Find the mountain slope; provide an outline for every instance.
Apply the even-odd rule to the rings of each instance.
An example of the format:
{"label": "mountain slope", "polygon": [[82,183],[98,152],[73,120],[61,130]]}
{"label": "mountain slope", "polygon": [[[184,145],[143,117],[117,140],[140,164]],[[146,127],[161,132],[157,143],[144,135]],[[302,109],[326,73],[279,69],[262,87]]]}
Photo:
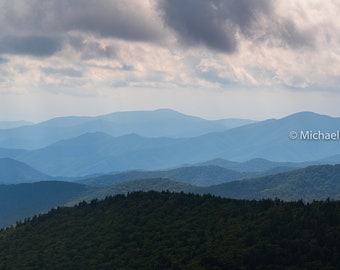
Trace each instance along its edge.
{"label": "mountain slope", "polygon": [[34,182],[44,180],[50,180],[53,178],[36,170],[25,163],[8,158],[0,158],[0,184],[12,184],[30,182]]}
{"label": "mountain slope", "polygon": [[340,250],[338,242],[339,236],[340,202],[315,202],[306,206],[302,202],[286,203],[278,201],[264,200],[259,202],[230,200],[206,196],[151,192],[145,193],[139,192],[125,196],[121,195],[89,203],[82,203],[72,208],[59,208],[39,217],[20,224],[16,227],[0,233],[0,269],[7,269],[182,269],[264,269],[304,269],[339,269],[339,260]]}
{"label": "mountain slope", "polygon": [[277,198],[284,200],[297,200],[302,199],[306,201],[331,199],[340,200],[340,165],[318,165],[279,174],[252,179],[241,180],[205,188],[202,192],[206,193],[210,193],[224,197],[248,199]]}

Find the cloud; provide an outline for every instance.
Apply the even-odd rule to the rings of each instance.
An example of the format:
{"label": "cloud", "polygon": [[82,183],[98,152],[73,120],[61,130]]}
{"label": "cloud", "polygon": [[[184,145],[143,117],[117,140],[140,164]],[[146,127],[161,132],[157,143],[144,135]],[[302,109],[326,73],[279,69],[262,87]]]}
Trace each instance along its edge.
{"label": "cloud", "polygon": [[0,65],[3,64],[9,63],[7,62],[10,61],[6,58],[0,57]]}
{"label": "cloud", "polygon": [[[101,39],[118,39],[133,42],[144,42],[160,46],[176,47],[177,45],[171,42],[174,33],[178,41],[188,49],[203,46],[212,50],[229,54],[237,52],[244,39],[250,40],[258,46],[280,47],[297,49],[307,47],[312,48],[315,44],[315,34],[314,29],[303,28],[287,13],[281,12],[285,8],[278,9],[271,0],[208,0],[152,0],[146,1],[132,0],[126,1],[98,0],[95,4],[90,0],[53,0],[45,1],[33,0],[29,1],[13,0],[0,2],[0,40],[2,44],[0,48],[0,54],[24,54],[36,56],[49,56],[55,54],[65,47],[72,46],[77,50],[81,50],[85,58],[96,58],[99,54],[111,58],[115,56],[115,48],[108,46],[102,46]],[[93,42],[92,36],[99,42]]]}
{"label": "cloud", "polygon": [[163,14],[164,20],[166,25],[175,31],[181,43],[188,46],[199,45],[204,45],[208,48],[227,53],[234,53],[237,49],[241,39],[240,35],[244,38],[249,39],[257,43],[269,42],[270,46],[287,46],[293,48],[299,48],[305,46],[310,46],[313,42],[313,37],[310,32],[299,29],[295,22],[286,17],[281,17],[276,14],[272,1],[268,0],[257,0],[259,1],[247,0],[230,1],[222,0],[160,0],[158,6]]}
{"label": "cloud", "polygon": [[42,68],[42,71],[48,75],[64,76],[69,77],[73,77],[78,78],[83,76],[83,72],[75,69],[69,68],[56,68],[48,67],[46,68]]}
{"label": "cloud", "polygon": [[165,88],[175,92],[179,89],[197,89],[211,93],[215,90],[222,91],[238,91],[242,89],[258,92],[260,88],[273,89],[284,89],[288,92],[332,91],[337,91],[340,80],[340,59],[339,18],[340,6],[333,2],[281,0],[276,1],[264,0],[133,0],[126,1],[112,0],[99,0],[95,2],[88,0],[36,0],[26,1],[18,0],[0,1],[0,92],[5,93],[26,93],[37,91],[62,94],[69,96],[99,96],[114,92],[121,94],[128,89],[130,94],[146,89],[162,92]]}
{"label": "cloud", "polygon": [[132,41],[154,41],[160,39],[162,35],[162,33],[155,23],[152,12],[152,9],[148,9],[146,4],[139,1],[107,1],[103,0],[97,1],[94,5],[93,1],[87,0],[81,0],[65,1],[55,0],[55,5],[63,12],[58,14],[58,18],[61,18],[60,27],[65,30],[79,30],[81,31],[99,33],[101,36],[119,38]]}
{"label": "cloud", "polygon": [[[72,41],[70,37],[82,33],[82,39],[86,35],[90,35],[95,36],[99,39],[104,38],[113,38],[136,42],[158,42],[164,38],[164,33],[162,24],[153,8],[151,2],[134,0],[126,1],[121,1],[99,0],[95,2],[88,0],[53,0],[45,1],[33,0],[29,2],[18,0],[0,2],[0,54],[23,54],[35,56],[50,56],[60,51],[61,47]],[[77,43],[82,46],[86,38]],[[69,45],[76,45],[74,42]]]}

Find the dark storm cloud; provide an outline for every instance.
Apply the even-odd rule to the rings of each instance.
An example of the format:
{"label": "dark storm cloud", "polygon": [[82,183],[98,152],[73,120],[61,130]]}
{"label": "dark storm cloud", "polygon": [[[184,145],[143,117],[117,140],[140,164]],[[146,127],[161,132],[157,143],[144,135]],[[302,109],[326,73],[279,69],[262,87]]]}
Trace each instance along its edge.
{"label": "dark storm cloud", "polygon": [[269,0],[164,0],[160,0],[158,6],[163,14],[165,24],[174,30],[177,34],[181,42],[187,45],[191,45],[202,44],[212,49],[229,53],[233,53],[237,48],[239,40],[236,35],[239,33],[244,37],[255,42],[270,42],[279,46],[299,47],[311,44],[313,40],[311,35],[305,33],[299,30],[293,21],[277,17],[272,6],[273,2]]}
{"label": "dark storm cloud", "polygon": [[[147,9],[139,8],[144,2],[132,1],[122,1],[100,0],[96,1],[88,0],[50,0],[42,1],[38,0],[26,1],[13,0],[3,4],[2,16],[0,18],[0,36],[1,42],[0,49],[0,53],[21,54],[27,54],[35,56],[48,56],[58,51],[61,45],[67,44],[70,40],[70,31],[83,33],[83,37],[88,34],[99,37],[116,38],[131,41],[137,41],[156,42],[162,39],[163,34],[159,27],[151,20]],[[62,37],[64,44],[59,42],[57,38],[43,37],[46,36],[57,36]],[[105,50],[107,55],[113,54],[110,50]],[[78,49],[84,48],[81,41],[78,45],[81,45]],[[70,43],[71,47],[76,43]]]}
{"label": "dark storm cloud", "polygon": [[31,36],[23,37],[11,36],[8,36],[0,38],[0,54],[12,54],[27,55],[31,55],[40,57],[53,55],[53,54],[61,49],[61,40],[57,38],[48,37],[42,36]]}

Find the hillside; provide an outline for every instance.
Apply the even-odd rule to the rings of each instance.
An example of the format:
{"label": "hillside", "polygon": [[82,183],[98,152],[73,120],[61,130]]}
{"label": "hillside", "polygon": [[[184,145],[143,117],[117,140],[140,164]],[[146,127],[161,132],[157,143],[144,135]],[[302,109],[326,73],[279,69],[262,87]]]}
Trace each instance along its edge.
{"label": "hillside", "polygon": [[0,158],[0,184],[13,184],[29,182],[33,182],[45,180],[50,180],[53,178],[45,174],[36,170],[25,163],[8,158]]}
{"label": "hillside", "polygon": [[0,185],[0,228],[11,225],[20,220],[37,214],[47,212],[53,207],[61,206],[77,197],[87,193],[89,190],[86,186],[78,184],[58,181],[46,181],[48,182],[43,182],[9,185]]}
{"label": "hillside", "polygon": [[337,240],[340,236],[340,202],[315,202],[306,206],[302,202],[286,203],[278,201],[264,200],[259,202],[222,199],[209,196],[203,196],[152,192],[144,193],[138,192],[126,196],[120,195],[108,198],[103,201],[93,201],[88,204],[82,203],[72,208],[58,208],[42,216],[20,223],[16,227],[0,232],[0,269],[177,269],[332,269],[340,269],[340,248]]}
{"label": "hillside", "polygon": [[306,201],[331,199],[340,200],[340,165],[321,165],[317,166],[312,166],[305,168],[279,174],[252,179],[241,180],[205,188],[203,192],[206,193],[210,193],[224,197],[229,197],[233,198],[246,199],[279,198],[283,200],[297,200],[302,199]]}

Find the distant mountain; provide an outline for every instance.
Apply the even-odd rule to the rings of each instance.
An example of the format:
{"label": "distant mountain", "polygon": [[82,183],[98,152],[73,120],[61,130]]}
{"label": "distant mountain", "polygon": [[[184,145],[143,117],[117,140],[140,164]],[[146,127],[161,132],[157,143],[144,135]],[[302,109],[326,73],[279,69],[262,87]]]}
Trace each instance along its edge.
{"label": "distant mountain", "polygon": [[221,131],[255,122],[250,120],[236,119],[228,119],[212,121],[179,113],[175,111],[167,109],[159,109],[161,110],[149,111],[118,112],[106,115],[94,117],[62,117],[49,120],[38,124],[6,130],[0,130],[0,147],[7,148],[38,149],[61,140],[74,138],[83,134],[99,132],[106,133],[115,137],[121,136],[133,133],[146,137],[169,137],[176,138],[197,136],[211,132]]}
{"label": "distant mountain", "polygon": [[82,194],[86,194],[89,190],[86,186],[80,184],[57,181],[50,181],[46,182],[29,183],[12,185],[0,185],[0,228],[14,224],[15,222],[31,216],[49,211],[53,207],[61,206],[79,196]]}
{"label": "distant mountain", "polygon": [[209,165],[211,166],[186,166],[174,169],[158,171],[132,171],[108,175],[105,175],[92,178],[84,179],[78,182],[85,184],[96,186],[104,186],[113,185],[113,184],[132,180],[152,178],[166,178],[174,180],[183,183],[199,186],[207,186],[214,185],[244,178],[248,178],[256,176],[260,174],[252,172],[244,173],[230,170],[217,166]]}
{"label": "distant mountain", "polygon": [[260,170],[276,167],[296,167],[293,163],[300,162],[302,166],[314,164],[325,163],[325,158],[340,155],[340,141],[336,140],[332,141],[289,139],[289,134],[293,129],[297,132],[309,130],[314,131],[331,132],[340,126],[340,119],[311,113],[300,113],[276,120],[268,120],[235,128],[222,132],[215,132],[192,138],[148,138],[133,134],[116,137],[103,133],[87,133],[75,138],[59,141],[47,147],[31,151],[4,149],[0,149],[0,157],[8,157],[22,161],[47,174],[54,176],[79,176],[131,170],[157,170],[181,166],[185,164],[194,164],[217,158],[242,162],[249,161],[243,164],[229,163],[232,165],[249,170]]}
{"label": "distant mountain", "polygon": [[32,122],[24,121],[0,121],[0,129],[8,129],[17,128],[23,126],[33,125],[33,123]]}
{"label": "distant mountain", "polygon": [[26,164],[25,163],[8,158],[0,158],[0,184],[12,184],[30,182],[35,182],[45,180],[51,180],[52,177],[38,171]]}
{"label": "distant mountain", "polygon": [[302,199],[306,201],[319,200],[324,200],[328,198],[336,200],[340,200],[340,165],[321,165],[317,166],[313,166],[288,172],[278,174],[254,179],[249,179],[231,182],[202,189],[200,192],[206,193],[210,193],[224,197],[248,199],[277,198],[284,200],[297,200]]}

